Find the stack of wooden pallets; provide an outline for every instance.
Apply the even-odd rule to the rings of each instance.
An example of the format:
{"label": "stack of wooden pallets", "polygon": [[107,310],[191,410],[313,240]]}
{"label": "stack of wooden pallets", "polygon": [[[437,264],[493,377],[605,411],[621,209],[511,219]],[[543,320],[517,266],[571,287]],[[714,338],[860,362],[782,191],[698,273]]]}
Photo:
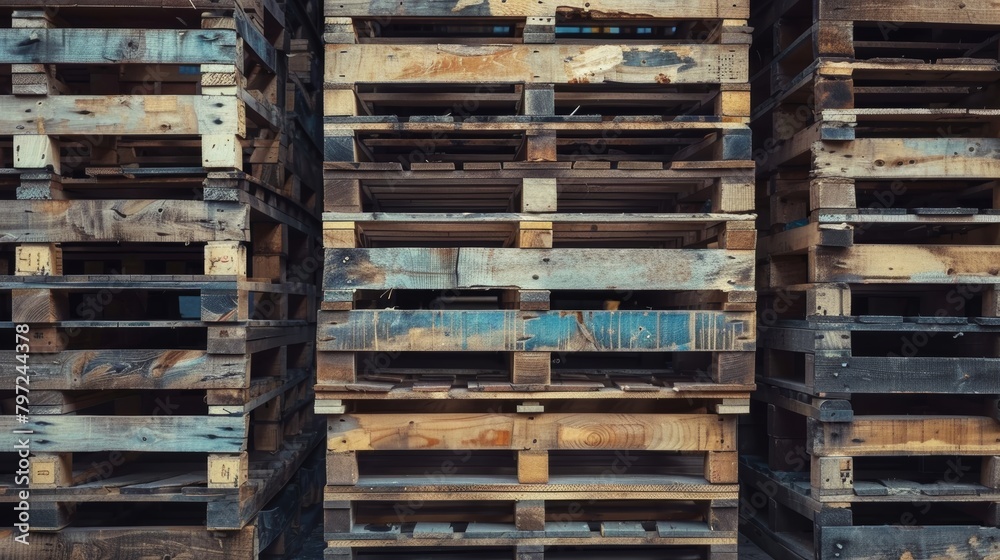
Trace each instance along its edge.
{"label": "stack of wooden pallets", "polygon": [[521,0],[498,3],[328,1],[326,5],[324,224],[325,268],[318,331],[317,412],[329,416],[325,532],[328,560],[404,555],[408,558],[581,558],[589,554],[736,559],[736,415],[747,410],[753,379],[755,336],[753,165],[749,158],[746,2],[639,3],[612,0],[555,4]]}
{"label": "stack of wooden pallets", "polygon": [[752,16],[759,67],[751,80],[756,111],[752,121],[764,236],[760,248],[762,351],[754,418],[741,440],[750,451],[741,464],[745,528],[777,557],[845,560],[866,558],[984,558],[1000,552],[1000,429],[997,398],[1000,393],[1000,299],[997,295],[1000,255],[1000,140],[997,136],[1000,119],[998,45],[1000,13],[992,2],[891,2],[879,0],[762,1]]}
{"label": "stack of wooden pallets", "polygon": [[[314,478],[301,474],[287,486],[322,436],[313,422],[313,378],[319,227],[319,169],[307,170],[319,151],[318,137],[305,135],[307,110],[291,118],[289,94],[308,100],[308,63],[289,74],[287,60],[294,36],[309,32],[285,27],[287,14],[309,10],[307,2],[162,1],[104,2],[3,0],[0,58],[6,65],[0,91],[0,198],[0,332],[4,333],[2,392],[3,473],[17,471],[16,441],[30,438],[30,485],[8,476],[0,487],[6,521],[22,491],[30,491],[30,547],[13,542],[9,528],[0,540],[0,558],[53,559],[89,557],[237,559],[290,556],[295,547],[287,531],[301,532],[294,518],[315,497]],[[21,360],[31,367],[23,381],[13,369]]]}

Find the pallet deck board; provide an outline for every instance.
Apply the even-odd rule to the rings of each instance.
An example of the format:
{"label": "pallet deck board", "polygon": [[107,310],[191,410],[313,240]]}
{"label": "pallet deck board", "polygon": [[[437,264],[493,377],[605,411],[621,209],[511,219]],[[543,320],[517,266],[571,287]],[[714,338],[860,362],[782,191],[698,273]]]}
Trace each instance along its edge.
{"label": "pallet deck board", "polygon": [[562,10],[585,13],[597,18],[606,17],[683,18],[719,18],[746,19],[749,13],[749,4],[744,0],[730,2],[693,0],[688,0],[663,4],[649,4],[632,0],[593,0],[589,2],[578,1],[557,3],[546,0],[509,0],[505,2],[485,2],[470,4],[452,0],[408,1],[388,4],[377,0],[327,0],[324,6],[324,14],[328,17],[430,17],[439,18],[462,17],[518,18],[551,16]]}
{"label": "pallet deck board", "polygon": [[[494,287],[498,288],[603,290],[753,290],[752,282],[754,254],[750,251],[629,249],[485,249],[479,248],[405,249],[331,249],[326,251],[325,290],[364,289],[382,290],[395,289],[461,289]],[[629,263],[630,275],[624,276],[607,266],[617,262]]]}
{"label": "pallet deck board", "polygon": [[60,135],[109,134],[152,135],[239,135],[244,125],[240,122],[238,101],[232,96],[186,95],[61,95],[36,99],[11,96],[0,96],[0,134],[15,135],[38,134]]}
{"label": "pallet deck board", "polygon": [[327,46],[326,84],[383,83],[446,83],[453,82],[490,83],[598,83],[609,82],[632,83],[737,83],[747,81],[747,47],[743,45],[661,45],[657,46],[608,44],[596,45],[426,45],[343,44]]}
{"label": "pallet deck board", "polygon": [[236,58],[236,31],[223,29],[188,30],[130,29],[80,29],[15,28],[0,30],[0,58],[15,64],[106,64],[110,63],[129,64],[217,64],[232,63]]}
{"label": "pallet deck board", "polygon": [[318,350],[323,351],[479,351],[710,351],[716,350],[750,351],[754,349],[750,317],[746,314],[705,311],[640,311],[628,312],[572,311],[529,312],[513,311],[370,311],[359,310],[346,312],[346,316],[318,326]]}
{"label": "pallet deck board", "polygon": [[[698,450],[735,451],[735,442],[727,437],[734,419],[712,415],[664,415],[620,414],[601,416],[549,413],[536,415],[442,413],[429,416],[415,416],[403,414],[349,415],[331,419],[332,432],[328,444],[331,451],[373,450],[402,448],[437,449],[599,449]],[[398,429],[399,425],[406,426],[405,432]]]}

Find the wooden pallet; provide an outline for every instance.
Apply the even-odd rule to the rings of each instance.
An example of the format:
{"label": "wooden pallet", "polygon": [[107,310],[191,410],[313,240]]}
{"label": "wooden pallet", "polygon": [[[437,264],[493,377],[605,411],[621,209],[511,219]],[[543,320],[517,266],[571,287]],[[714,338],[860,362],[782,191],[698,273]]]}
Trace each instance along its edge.
{"label": "wooden pallet", "polygon": [[[736,538],[737,512],[735,499],[699,500],[664,498],[669,494],[647,493],[633,501],[628,494],[602,499],[591,494],[563,499],[546,492],[514,501],[502,498],[498,501],[481,494],[390,494],[344,495],[327,493],[326,531],[332,550],[347,548],[415,547],[452,546],[471,551],[482,546],[508,546],[540,545],[555,546],[689,545],[732,544]],[[422,501],[419,508],[408,507],[417,500]]]}
{"label": "wooden pallet", "polygon": [[775,385],[828,397],[865,393],[990,394],[999,392],[993,380],[1000,349],[997,345],[997,322],[995,318],[908,318],[889,316],[861,316],[851,323],[787,323],[781,326],[762,329],[762,357],[761,378]]}
{"label": "wooden pallet", "polygon": [[[26,423],[14,418],[12,406],[0,420],[10,432],[19,428],[29,432],[32,443],[30,494],[34,497],[32,531],[58,530],[73,523],[73,514],[79,509],[82,518],[88,518],[90,509],[102,509],[105,502],[175,502],[200,501],[208,503],[208,529],[241,529],[269,498],[291,475],[308,450],[302,442],[294,443],[301,433],[316,439],[311,410],[312,392],[306,370],[295,370],[282,377],[256,380],[247,390],[214,391],[206,406],[204,395],[164,392],[156,394],[124,391],[76,392],[41,391],[33,393]],[[278,465],[260,467],[260,461],[272,456],[288,463],[280,469],[285,475],[269,477],[265,470]],[[144,461],[143,453],[181,454],[178,458]],[[106,461],[88,463],[88,459],[110,452]],[[189,464],[207,459],[199,471]],[[13,499],[19,488],[9,487],[9,499]]]}
{"label": "wooden pallet", "polygon": [[[673,400],[625,402],[601,401],[493,402],[468,401],[455,403],[356,401],[345,404],[345,413],[329,416],[328,459],[328,483],[357,485],[359,476],[384,473],[385,463],[378,463],[381,452],[406,451],[393,472],[419,476],[439,455],[462,451],[500,455],[506,458],[482,459],[497,462],[480,473],[494,474],[498,483],[544,483],[551,475],[592,474],[601,464],[608,468],[624,460],[615,451],[669,452],[659,458],[666,467],[673,452],[687,452],[697,458],[696,466],[708,482],[728,482],[734,475],[736,423],[733,414],[745,411],[745,405],[728,406],[720,400],[684,401]],[[566,463],[566,456],[585,452],[600,454],[590,462]],[[660,472],[644,470],[650,466],[636,458],[638,475]],[[404,432],[392,427],[400,422],[409,427]],[[372,451],[375,463],[365,462]],[[616,422],[606,420],[612,414]]]}
{"label": "wooden pallet", "polygon": [[[58,190],[61,179],[117,167],[169,175],[191,169],[246,170],[263,183],[296,197],[304,189],[307,203],[314,206],[319,180],[299,136],[286,121],[286,86],[287,78],[282,13],[275,3],[266,1],[266,7],[220,3],[201,18],[171,20],[173,28],[163,28],[162,17],[140,5],[131,10],[103,10],[107,5],[44,10],[14,10],[13,27],[0,31],[0,48],[14,64],[12,95],[0,96],[0,107],[15,118],[0,128],[0,138],[9,137],[12,149],[3,163],[21,173],[26,186],[52,185]],[[94,49],[70,50],[68,44],[96,44]],[[85,110],[86,120],[73,116]]]}
{"label": "wooden pallet", "polygon": [[513,19],[551,16],[589,18],[596,20],[608,19],[612,20],[629,18],[696,19],[746,19],[749,15],[749,3],[741,0],[724,3],[709,1],[694,1],[679,3],[656,4],[651,6],[627,0],[606,0],[585,3],[577,0],[561,3],[557,6],[552,3],[519,0],[509,2],[502,7],[483,4],[465,6],[449,2],[407,2],[391,6],[374,3],[364,0],[328,0],[324,5],[324,14],[328,17],[344,17],[367,18],[377,21],[390,17],[447,19],[454,18],[506,18]]}
{"label": "wooden pallet", "polygon": [[[190,523],[204,515],[206,502],[209,511],[225,504],[236,509],[232,497],[221,491],[206,492],[204,478],[199,486],[196,473],[188,476],[186,485],[181,482],[183,475],[157,482],[155,469],[129,475],[125,473],[127,466],[117,468],[119,472],[93,486],[92,497],[114,503],[110,512],[92,508],[84,525],[67,527],[53,533],[32,533],[29,538],[32,546],[24,547],[7,538],[0,549],[5,558],[32,560],[69,560],[82,553],[105,554],[110,550],[129,558],[165,555],[180,559],[206,558],[223,560],[268,559],[292,560],[300,546],[304,531],[309,532],[321,512],[319,504],[322,494],[322,454],[314,447],[319,440],[314,432],[310,438],[297,438],[276,454],[252,454],[250,481],[257,491],[251,501],[259,511],[246,511],[252,517],[241,530],[222,532],[212,531]],[[133,525],[140,516],[147,521],[159,521],[161,526]],[[43,490],[32,490],[34,500],[42,501]],[[136,499],[150,502],[152,508],[142,509]],[[192,506],[201,507],[201,514],[192,513]]]}
{"label": "wooden pallet", "polygon": [[454,122],[451,117],[437,118],[437,122],[423,119],[400,122],[391,117],[376,117],[372,119],[327,117],[324,125],[325,135],[324,159],[329,162],[444,162],[565,162],[588,161],[640,162],[717,161],[745,161],[751,158],[749,130],[742,124],[689,121],[680,122],[657,119],[619,117],[615,122],[604,123],[599,116],[583,117],[537,117],[526,116],[475,122],[470,121]]}
{"label": "wooden pallet", "polygon": [[[930,108],[818,109],[816,122],[769,149],[761,148],[753,155],[763,173],[760,195],[775,198],[769,204],[772,225],[795,224],[816,214],[907,209],[925,214],[956,215],[955,208],[969,208],[985,213],[995,213],[997,207],[993,181],[996,174],[995,153],[1000,146],[993,137],[1000,109]],[[813,169],[810,174],[803,173],[802,165]]]}
{"label": "wooden pallet", "polygon": [[[773,51],[761,46],[762,68],[752,77],[755,112],[751,117],[756,138],[754,157],[761,172],[758,203],[767,213],[765,225],[779,229],[831,209],[854,213],[861,209],[973,208],[996,209],[991,158],[996,149],[995,134],[999,113],[988,92],[996,88],[1000,73],[988,17],[951,23],[947,30],[930,39],[931,28],[940,29],[939,23],[955,16],[916,2],[911,13],[926,15],[926,21],[887,6],[805,6],[792,10],[796,2],[776,2],[762,8],[756,31],[774,36]],[[868,19],[875,13],[891,15],[891,20]],[[815,9],[815,18],[801,18]]]}
{"label": "wooden pallet", "polygon": [[883,484],[872,484],[869,493],[840,498],[837,503],[820,502],[810,494],[808,477],[771,471],[763,461],[747,456],[741,460],[741,529],[770,554],[779,560],[889,558],[905,557],[928,558],[937,555],[959,558],[983,557],[996,552],[996,526],[997,490],[973,483],[922,483],[895,479],[885,480]]}
{"label": "wooden pallet", "polygon": [[[992,472],[998,447],[992,434],[997,431],[997,402],[991,397],[955,395],[895,395],[890,399],[880,395],[853,395],[851,401],[813,397],[804,393],[763,384],[754,395],[761,404],[756,410],[766,409],[767,457],[772,470],[803,473],[811,484],[810,495],[818,501],[833,503],[851,501],[853,496],[885,496],[886,477],[932,484],[940,481],[959,482],[952,470],[958,470],[961,480],[995,488]],[[939,495],[950,495],[954,492],[939,484]],[[965,496],[967,487],[954,491]],[[936,465],[922,470],[921,463]],[[963,464],[964,468],[947,467],[953,464]],[[757,430],[762,433],[764,424],[759,422]],[[906,495],[895,498],[904,501]]]}
{"label": "wooden pallet", "polygon": [[[327,213],[351,213],[370,212],[402,213],[449,212],[463,213],[595,213],[612,211],[616,213],[677,213],[690,212],[743,213],[753,210],[753,168],[738,162],[701,162],[664,164],[655,162],[584,162],[428,163],[408,161],[352,164],[332,162],[325,163],[324,207]],[[347,221],[330,215],[326,221]]]}
{"label": "wooden pallet", "polygon": [[[379,6],[370,10],[330,2],[324,37],[326,41],[326,115],[407,114],[432,106],[453,107],[460,113],[546,115],[569,114],[577,107],[613,106],[632,114],[628,108],[647,107],[653,111],[676,115],[704,113],[743,123],[749,114],[747,79],[749,32],[744,19],[702,19],[691,13],[674,16],[687,21],[665,20],[652,16],[600,21],[603,14],[594,11],[596,26],[563,15],[527,16],[517,6],[502,16],[481,13],[479,17],[457,19],[396,14],[389,19],[378,14]],[[401,104],[400,93],[418,93],[416,103]],[[611,84],[623,82],[650,88],[626,90]],[[677,5],[642,9],[655,12],[677,10]],[[600,45],[584,44],[578,39],[604,40]],[[350,13],[353,17],[329,17],[330,12]],[[459,90],[440,87],[448,82],[459,84]],[[385,69],[381,72],[371,72],[374,65]],[[440,6],[421,10],[440,10]],[[423,114],[441,114],[431,110]]]}
{"label": "wooden pallet", "polygon": [[575,542],[570,539],[563,539],[563,544],[555,545],[543,539],[533,542],[527,541],[513,546],[509,541],[476,540],[473,544],[453,539],[414,539],[411,546],[378,547],[358,546],[353,548],[331,547],[326,549],[324,560],[390,560],[401,555],[412,560],[428,560],[468,558],[472,555],[479,560],[567,560],[582,559],[605,560],[625,557],[640,560],[657,560],[666,558],[672,560],[732,560],[737,558],[738,546],[735,541],[724,544],[699,545],[691,544],[694,539],[684,539],[685,543],[670,544],[666,539],[657,545],[640,544],[640,538],[619,540],[627,544],[615,546],[587,546],[597,544],[593,539],[579,539]]}

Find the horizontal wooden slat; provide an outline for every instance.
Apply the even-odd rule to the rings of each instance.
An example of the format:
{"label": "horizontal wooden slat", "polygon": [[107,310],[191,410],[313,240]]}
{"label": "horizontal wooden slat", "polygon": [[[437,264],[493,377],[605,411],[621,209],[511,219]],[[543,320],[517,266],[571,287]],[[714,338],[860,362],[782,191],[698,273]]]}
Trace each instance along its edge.
{"label": "horizontal wooden slat", "polygon": [[[39,390],[63,390],[168,389],[214,389],[247,387],[249,383],[249,359],[244,356],[213,356],[199,350],[76,350],[35,356],[31,360],[32,375],[31,388]],[[0,353],[0,359],[8,359],[14,364],[13,351]]]}
{"label": "horizontal wooden slat", "polygon": [[753,315],[749,313],[730,313],[715,311],[561,311],[535,312],[509,311],[358,310],[323,314],[318,329],[318,349],[328,351],[659,351],[752,351],[754,347]]}
{"label": "horizontal wooden slat", "polygon": [[753,271],[755,256],[754,251],[738,251],[679,249],[518,249],[457,248],[435,249],[418,248],[414,249],[330,249],[325,252],[324,290],[375,289],[451,289],[499,287],[552,290],[572,289],[579,290],[753,290]]}
{"label": "horizontal wooden slat", "polygon": [[816,358],[813,386],[816,391],[848,393],[927,393],[950,394],[1000,394],[1000,359],[951,357],[839,357],[827,360]]}
{"label": "horizontal wooden slat", "polygon": [[599,213],[390,213],[386,212],[344,213],[327,212],[323,214],[324,221],[332,222],[387,223],[410,224],[429,223],[445,223],[466,224],[472,222],[479,228],[485,223],[499,223],[529,221],[542,221],[578,224],[601,223],[678,223],[682,224],[695,223],[703,225],[734,221],[754,221],[756,216],[748,214],[682,213],[617,213],[613,214]]}
{"label": "horizontal wooden slat", "polygon": [[236,63],[236,31],[221,29],[199,30],[119,29],[81,29],[9,28],[0,30],[0,58],[9,63],[94,64],[136,63],[141,64],[189,64]]}
{"label": "horizontal wooden slat", "polygon": [[470,46],[458,45],[431,45],[342,44],[326,46],[326,83],[333,84],[377,83],[551,83],[558,84],[581,83],[739,83],[748,80],[748,49],[746,45],[718,45],[708,44],[663,46],[606,44],[598,45],[525,44]]}
{"label": "horizontal wooden slat", "polygon": [[703,414],[569,414],[559,413],[534,415],[486,413],[443,413],[434,415],[389,414],[345,415],[331,418],[327,447],[332,451],[412,449],[441,449],[474,450],[482,449],[595,450],[735,451],[735,418]]}
{"label": "horizontal wooden slat", "polygon": [[918,526],[876,524],[859,526],[825,526],[817,537],[819,549],[816,557],[835,557],[839,560],[870,560],[878,558],[986,558],[996,554],[997,544],[1000,539],[1000,529],[975,525],[933,526],[924,523]]}
{"label": "horizontal wooden slat", "polygon": [[841,248],[818,247],[810,251],[809,282],[836,282],[870,284],[899,283],[930,284],[1000,284],[1000,246],[892,245],[878,245],[872,244]]}
{"label": "horizontal wooden slat", "polygon": [[169,242],[249,241],[250,208],[242,203],[175,200],[20,200],[3,202],[4,211],[0,216],[0,243],[50,243],[104,241],[119,242]]}
{"label": "horizontal wooden slat", "polygon": [[[49,560],[63,557],[49,551],[71,550],[88,558],[99,558],[110,550],[127,550],[139,558],[184,558],[184,551],[197,551],[198,560],[242,560],[252,557],[261,547],[259,534],[261,529],[254,524],[237,531],[228,531],[223,539],[217,533],[185,526],[79,527],[68,527],[56,532],[46,533],[38,532],[30,535],[28,547],[15,541],[14,537],[19,534],[16,529],[7,529],[0,531],[0,556],[8,560]],[[191,5],[184,1],[184,6],[190,11]]]}
{"label": "horizontal wooden slat", "polygon": [[325,5],[325,15],[339,17],[374,17],[381,16],[410,17],[499,17],[512,18],[553,16],[558,11],[569,10],[583,12],[596,19],[605,18],[718,18],[745,19],[749,17],[749,3],[745,0],[675,0],[668,2],[649,2],[638,0],[559,0],[490,0],[479,2],[465,2],[458,0],[406,0],[394,2],[386,2],[382,0],[326,0]]}
{"label": "horizontal wooden slat", "polygon": [[1000,4],[995,0],[943,0],[931,2],[920,0],[819,0],[818,5],[818,15],[820,19],[865,21],[870,22],[907,22],[948,23],[966,25],[1000,25]]}
{"label": "horizontal wooden slat", "polygon": [[0,134],[13,135],[47,134],[52,135],[118,134],[129,135],[175,135],[240,134],[244,127],[241,108],[236,98],[231,96],[169,95],[127,95],[111,96],[89,95],[60,95],[39,98],[29,97],[0,96]]}
{"label": "horizontal wooden slat", "polygon": [[[32,452],[85,452],[118,451],[232,453],[245,450],[248,433],[248,418],[241,416],[95,416],[71,415],[33,415],[27,424],[18,424],[13,416],[0,417],[4,445],[13,450],[18,439],[30,438]],[[17,429],[31,430],[33,434],[25,435],[11,433]]]}
{"label": "horizontal wooden slat", "polygon": [[997,455],[1000,449],[1000,423],[991,417],[967,416],[856,416],[851,423],[824,423],[807,418],[812,435],[808,452],[817,456],[897,456],[920,455]]}
{"label": "horizontal wooden slat", "polygon": [[866,179],[994,179],[1000,175],[1000,139],[992,138],[910,138],[906,139],[890,138],[865,138],[846,143],[831,144],[815,143],[813,147],[815,172],[818,177],[836,177]]}

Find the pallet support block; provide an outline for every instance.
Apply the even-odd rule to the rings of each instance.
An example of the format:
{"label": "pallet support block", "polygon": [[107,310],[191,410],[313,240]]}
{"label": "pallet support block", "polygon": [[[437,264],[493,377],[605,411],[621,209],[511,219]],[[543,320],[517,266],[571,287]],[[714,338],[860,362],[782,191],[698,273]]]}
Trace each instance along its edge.
{"label": "pallet support block", "polygon": [[554,88],[552,84],[525,84],[523,92],[523,111],[524,115],[533,116],[550,116],[555,115],[555,99]]}
{"label": "pallet support block", "polygon": [[553,242],[553,226],[552,222],[520,222],[519,226],[517,243],[519,248],[525,248],[529,249],[534,248],[551,249]]}
{"label": "pallet support block", "polygon": [[14,167],[20,169],[34,169],[51,171],[60,173],[60,166],[59,147],[57,142],[49,136],[43,135],[13,135]]}
{"label": "pallet support block", "polygon": [[558,160],[557,149],[557,135],[555,131],[530,130],[526,132],[525,141],[525,160],[531,162],[554,162]]}
{"label": "pallet support block", "polygon": [[357,452],[353,451],[340,452],[331,451],[326,453],[326,480],[328,485],[349,486],[357,484],[359,480],[359,470],[357,458]]}
{"label": "pallet support block", "polygon": [[853,495],[854,470],[852,457],[821,457],[813,456],[811,464],[811,485],[818,495]]}
{"label": "pallet support block", "polygon": [[231,275],[243,278],[247,277],[247,249],[245,245],[239,242],[227,242],[210,242],[206,244],[204,255],[204,267],[206,275]]}
{"label": "pallet support block", "polygon": [[548,452],[544,450],[523,450],[518,451],[517,462],[517,468],[518,482],[522,484],[544,484],[548,482],[548,467],[549,463],[548,456]]}
{"label": "pallet support block", "polygon": [[33,289],[11,289],[12,303],[12,320],[16,323],[34,323],[53,324],[65,319],[68,308],[68,292],[37,288]]}
{"label": "pallet support block", "polygon": [[755,205],[754,184],[752,180],[736,177],[723,177],[718,179],[717,194],[712,200],[712,211],[720,213],[738,213],[752,211]]}
{"label": "pallet support block", "polygon": [[232,135],[218,134],[220,135],[210,134],[201,137],[202,147],[202,166],[211,169],[230,169],[243,170],[243,162],[242,145],[239,137]]}
{"label": "pallet support block", "polygon": [[55,454],[45,453],[39,453],[33,457],[30,469],[30,488],[35,489],[49,489],[69,487],[74,485],[73,476],[73,470],[72,453],[59,453]]}
{"label": "pallet support block", "polygon": [[710,451],[705,454],[704,472],[704,476],[707,481],[714,484],[735,484],[738,480],[738,453],[734,451]]}
{"label": "pallet support block", "polygon": [[323,183],[324,193],[324,211],[329,212],[335,212],[354,213],[362,211],[361,188],[360,180],[355,179],[325,178]]}
{"label": "pallet support block", "polygon": [[554,178],[524,178],[522,181],[521,200],[521,212],[528,213],[553,213],[557,211],[557,180]]}
{"label": "pallet support block", "polygon": [[514,352],[512,356],[511,371],[512,383],[516,385],[548,385],[551,380],[551,352]]}
{"label": "pallet support block", "polygon": [[249,460],[248,455],[245,451],[238,454],[213,454],[208,456],[208,488],[241,488],[249,479]]}
{"label": "pallet support block", "polygon": [[520,500],[515,503],[515,525],[519,530],[530,531],[541,531],[545,529],[545,502],[541,500]]}

